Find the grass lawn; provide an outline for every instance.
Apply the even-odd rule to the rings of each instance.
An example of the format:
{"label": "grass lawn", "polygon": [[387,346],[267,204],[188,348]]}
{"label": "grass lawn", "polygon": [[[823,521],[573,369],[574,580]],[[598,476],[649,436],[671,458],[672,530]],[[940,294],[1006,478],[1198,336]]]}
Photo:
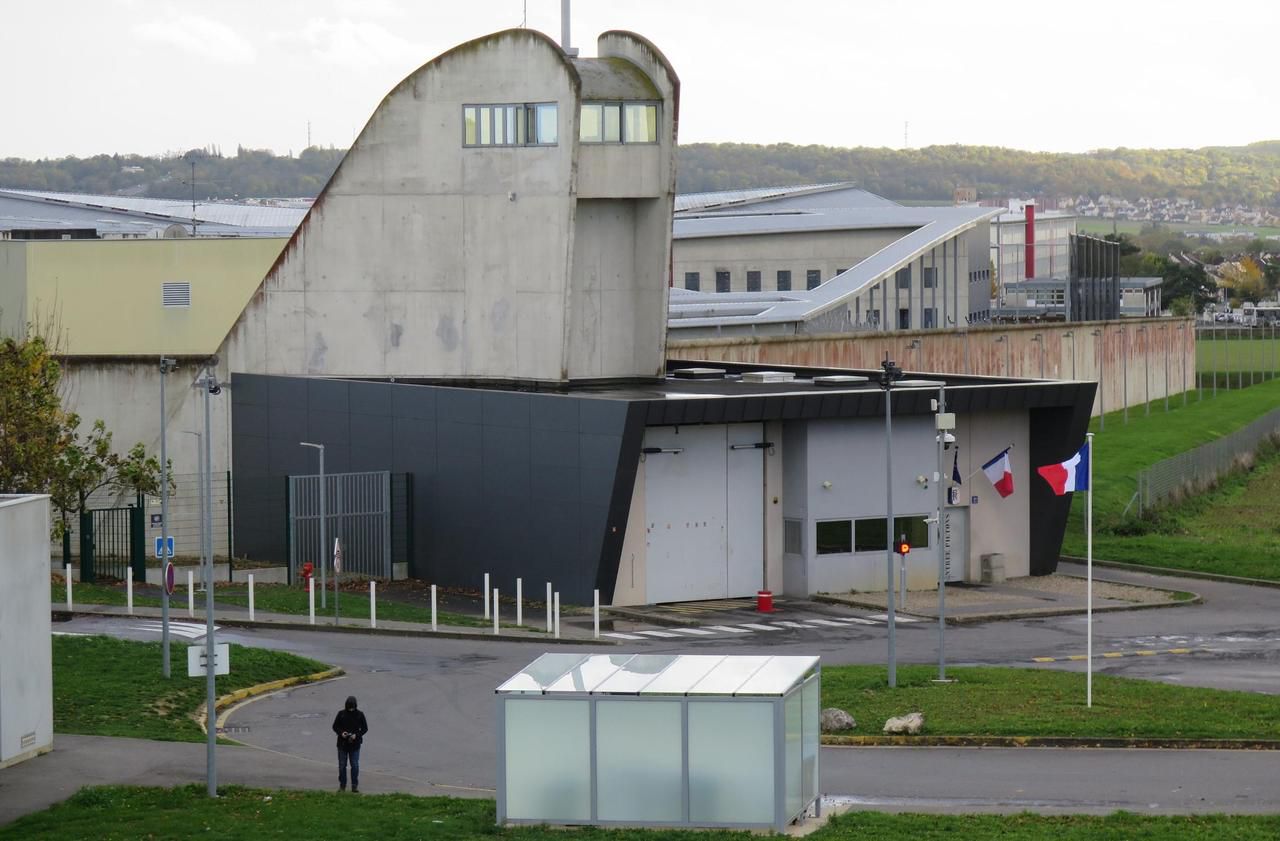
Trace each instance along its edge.
{"label": "grass lawn", "polygon": [[[1280,331],[1273,340],[1270,328],[1259,328],[1255,337],[1242,339],[1222,331],[1204,331],[1198,334],[1196,346],[1196,369],[1208,383],[1212,382],[1210,375],[1214,372],[1220,372],[1219,385],[1220,390],[1226,378],[1224,372],[1243,373],[1246,386],[1250,381],[1250,372],[1256,372],[1255,381],[1259,380],[1264,373],[1269,377],[1280,368]],[[1170,376],[1171,388],[1176,387],[1180,380],[1181,374],[1176,363],[1171,363]],[[1238,381],[1234,375],[1231,380],[1234,387]],[[1249,336],[1247,328],[1244,335]],[[1155,377],[1162,376],[1156,372]]]}
{"label": "grass lawn", "polygon": [[897,688],[888,689],[884,665],[823,667],[822,704],[847,710],[859,724],[850,734],[879,735],[885,719],[914,710],[925,713],[925,736],[1026,736],[1100,738],[1225,738],[1280,739],[1280,707],[1274,697],[1259,694],[1188,687],[1094,674],[1093,708],[1085,707],[1085,674],[1053,670],[992,667],[959,667],[946,670],[956,683],[935,685],[936,666],[899,666]]}
{"label": "grass lawn", "polygon": [[[88,584],[73,581],[73,607],[90,604],[107,605],[127,605],[126,585]],[[65,580],[51,582],[51,599],[53,606],[65,609],[66,594]],[[134,605],[138,607],[145,606],[161,607],[161,597],[142,595],[135,587]],[[178,594],[171,598],[171,605],[180,599]],[[184,592],[180,600],[184,607],[186,597]]]}
{"label": "grass lawn", "polygon": [[[1280,533],[1274,525],[1280,521],[1280,497],[1273,493],[1280,484],[1280,463],[1267,456],[1251,473],[1226,479],[1216,490],[1162,512],[1153,520],[1137,520],[1132,509],[1127,520],[1120,517],[1136,489],[1136,474],[1151,464],[1230,433],[1280,405],[1280,381],[1269,381],[1246,389],[1220,393],[1198,401],[1193,393],[1185,409],[1176,398],[1167,414],[1161,401],[1154,404],[1148,417],[1141,406],[1130,407],[1130,422],[1124,425],[1121,412],[1108,412],[1104,432],[1095,417],[1089,428],[1096,433],[1094,456],[1094,558],[1280,580]],[[1074,498],[1063,546],[1064,554],[1085,554],[1084,496]]]}
{"label": "grass lawn", "polygon": [[[1240,232],[1241,238],[1250,239],[1257,237],[1266,238],[1280,237],[1280,228],[1252,225],[1162,222],[1158,225],[1163,229],[1173,232],[1217,232],[1221,233]],[[1113,223],[1111,219],[1098,217],[1080,217],[1077,222],[1077,228],[1080,234],[1101,235],[1110,234],[1113,230]],[[1117,220],[1114,225],[1117,232],[1136,236],[1153,223],[1148,221],[1132,220]]]}
{"label": "grass lawn", "polygon": [[[255,585],[255,610],[259,610],[294,615],[308,615],[308,592],[302,588],[284,585]],[[430,604],[419,605],[378,597],[377,612],[379,620],[407,621],[430,624]],[[362,585],[359,590],[340,590],[339,607],[341,617],[355,619],[369,619],[369,598],[367,588]],[[481,617],[437,610],[437,622],[442,625],[492,628],[492,621]],[[223,593],[220,588],[216,595],[218,603],[248,606],[247,589]],[[508,607],[504,617],[505,626],[514,623],[514,607]],[[331,589],[327,593],[328,606],[324,615],[333,616],[333,593]],[[317,581],[316,605],[317,617],[321,615],[321,598]]]}
{"label": "grass lawn", "polygon": [[[0,829],[0,839],[43,839],[67,841],[82,839],[198,838],[209,839],[341,838],[347,841],[480,841],[560,841],[567,837],[589,841],[730,841],[757,837],[741,831],[709,830],[576,829],[567,836],[565,830],[545,827],[495,828],[495,801],[400,795],[362,795],[224,787],[216,801],[206,796],[202,785],[175,788],[97,787],[83,789],[63,803]],[[971,841],[1028,841],[1054,837],[1055,841],[1121,841],[1140,838],[1179,841],[1222,839],[1270,841],[1280,835],[1280,816],[1221,816],[1169,817],[1116,813],[1110,816],[962,815],[886,814],[859,811],[836,818],[809,837],[815,841],[929,841],[944,839]]]}
{"label": "grass lawn", "polygon": [[[61,733],[132,737],[171,741],[202,741],[206,738],[193,717],[205,699],[205,680],[186,677],[186,644],[171,644],[171,679],[162,679],[162,644],[128,641],[102,636],[87,637],[53,636],[54,730]],[[329,668],[324,664],[283,652],[232,645],[230,674],[216,677],[216,688],[219,695],[245,687],[292,676],[312,674]]]}

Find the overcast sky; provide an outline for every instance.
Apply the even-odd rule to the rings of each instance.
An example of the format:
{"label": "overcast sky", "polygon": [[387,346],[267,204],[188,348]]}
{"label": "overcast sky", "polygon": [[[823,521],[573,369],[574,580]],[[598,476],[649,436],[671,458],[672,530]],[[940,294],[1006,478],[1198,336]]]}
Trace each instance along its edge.
{"label": "overcast sky", "polygon": [[[647,36],[669,57],[682,81],[680,140],[898,147],[905,145],[984,144],[1045,151],[1083,151],[1096,148],[1227,146],[1280,137],[1274,45],[1280,13],[1276,0],[1006,2],[821,0],[575,0],[572,38],[584,55],[594,55],[596,34],[617,27]],[[295,153],[306,146],[308,120],[313,144],[346,147],[388,90],[419,66],[459,42],[523,23],[559,37],[559,0],[227,0],[209,4],[168,0],[42,0],[5,3],[0,21],[0,74],[5,81],[0,124],[0,155],[28,158],[136,152],[150,154],[215,144],[231,155],[238,145]]]}

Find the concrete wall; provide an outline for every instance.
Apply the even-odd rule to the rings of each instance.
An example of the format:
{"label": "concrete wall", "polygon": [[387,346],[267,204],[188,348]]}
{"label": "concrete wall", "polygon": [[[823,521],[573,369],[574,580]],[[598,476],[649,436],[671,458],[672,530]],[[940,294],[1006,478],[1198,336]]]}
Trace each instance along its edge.
{"label": "concrete wall", "polygon": [[27,306],[27,244],[22,242],[0,241],[0,337],[14,337],[24,335],[28,321]]}
{"label": "concrete wall", "polygon": [[[376,111],[228,338],[225,355],[236,372],[556,381],[579,378],[656,376],[663,364],[667,254],[669,250],[676,101],[661,102],[665,132],[657,145],[621,146],[604,151],[613,163],[579,172],[578,109],[582,83],[576,68],[549,38],[531,30],[507,30],[457,47],[415,71],[389,94]],[[463,104],[556,102],[559,108],[557,146],[463,147]],[[647,62],[640,70],[658,73],[655,52],[634,36],[613,32],[601,40],[600,76],[608,83],[609,61]],[[579,178],[589,178],[587,193],[601,203],[578,201]],[[675,76],[651,84],[674,98]],[[644,174],[638,182],[628,166],[633,157]]]}
{"label": "concrete wall", "polygon": [[[971,328],[961,331],[916,331],[887,334],[843,334],[685,340],[671,340],[667,352],[672,359],[877,369],[886,352],[908,371],[1039,378],[1043,369],[1044,378],[1092,380],[1100,383],[1092,414],[1119,410],[1125,405],[1141,407],[1145,400],[1163,400],[1167,375],[1170,395],[1195,387],[1195,338],[1190,320],[1165,318],[1070,324],[998,325]],[[920,347],[910,348],[913,339],[920,339]]]}
{"label": "concrete wall", "polygon": [[[217,347],[286,243],[283,238],[232,238],[224,239],[95,240],[0,242],[0,305],[7,311],[0,322],[0,333],[14,336],[25,321],[56,328],[59,353],[95,357],[210,354]],[[191,307],[162,307],[161,285],[170,280],[190,283]],[[11,283],[26,288],[23,308],[17,308]]]}
{"label": "concrete wall", "polygon": [[49,594],[48,538],[50,522],[49,499],[43,495],[26,496],[0,496],[0,578],[4,583],[0,588],[0,695],[0,769],[52,749],[53,739],[51,621]]}

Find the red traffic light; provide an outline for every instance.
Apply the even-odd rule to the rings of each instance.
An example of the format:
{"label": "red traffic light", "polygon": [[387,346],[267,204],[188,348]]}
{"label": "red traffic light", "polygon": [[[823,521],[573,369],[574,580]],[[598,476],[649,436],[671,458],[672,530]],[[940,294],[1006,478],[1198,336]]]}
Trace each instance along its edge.
{"label": "red traffic light", "polygon": [[905,556],[910,553],[911,548],[910,543],[904,540],[899,542],[897,550],[899,555]]}

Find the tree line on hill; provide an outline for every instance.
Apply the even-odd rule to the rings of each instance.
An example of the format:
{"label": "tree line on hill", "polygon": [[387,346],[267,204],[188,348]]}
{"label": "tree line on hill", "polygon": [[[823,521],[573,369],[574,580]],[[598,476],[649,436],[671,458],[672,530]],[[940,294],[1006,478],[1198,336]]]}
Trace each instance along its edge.
{"label": "tree line on hill", "polygon": [[[682,145],[679,151],[678,190],[691,192],[847,181],[894,200],[950,202],[955,187],[975,187],[979,197],[1071,195],[1193,199],[1200,206],[1242,205],[1257,207],[1280,207],[1280,140],[1237,147],[1159,150],[1122,148],[1077,154],[1031,152],[995,147],[951,145],[899,150],[885,148],[705,143]],[[183,198],[191,194],[191,161],[195,162],[196,195],[201,198],[313,197],[324,187],[346,150],[312,147],[295,156],[242,148],[230,157],[213,148],[160,156],[114,155],[29,161],[13,158],[0,160],[0,187]]]}

